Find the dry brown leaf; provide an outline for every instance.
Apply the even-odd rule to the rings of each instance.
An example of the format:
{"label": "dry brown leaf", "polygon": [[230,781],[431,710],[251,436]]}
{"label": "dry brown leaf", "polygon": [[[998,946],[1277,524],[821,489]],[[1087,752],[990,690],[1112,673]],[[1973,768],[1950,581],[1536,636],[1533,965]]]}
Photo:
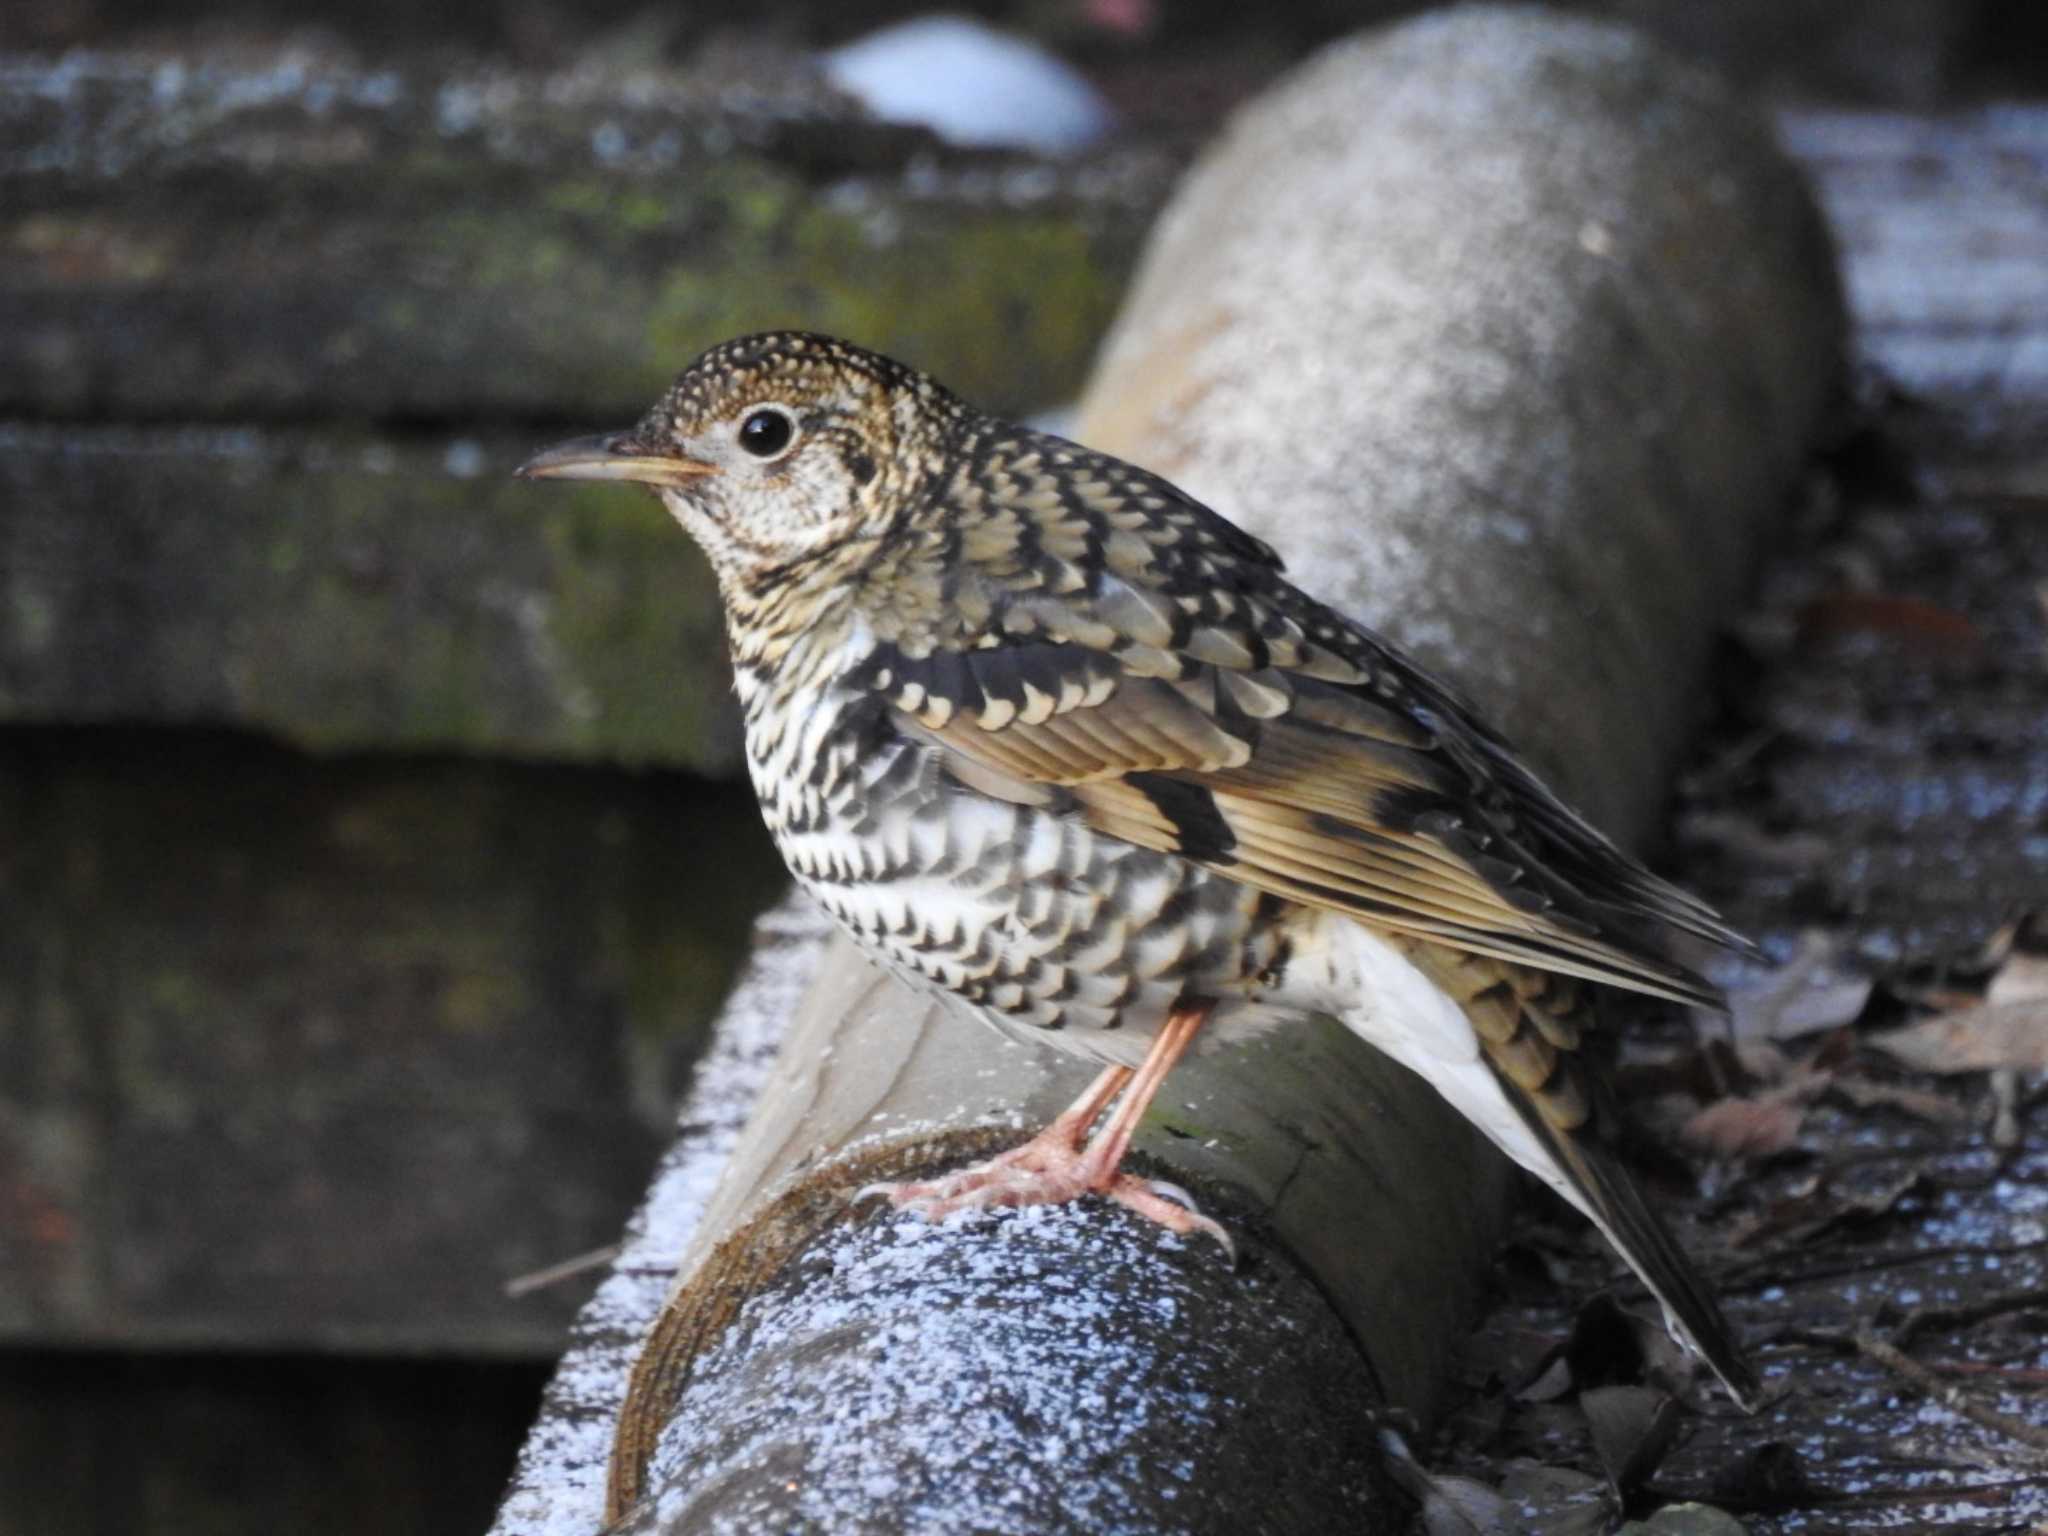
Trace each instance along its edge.
{"label": "dry brown leaf", "polygon": [[1680,1134],[1689,1143],[1719,1157],[1762,1157],[1795,1146],[1806,1107],[1797,1095],[1774,1093],[1753,1097],[1725,1098],[1700,1110],[1685,1123]]}
{"label": "dry brown leaf", "polygon": [[1876,1188],[1846,1193],[1836,1187],[1836,1170],[1823,1169],[1789,1196],[1733,1224],[1727,1233],[1732,1246],[1745,1249],[1770,1238],[1780,1247],[1810,1243],[1826,1233],[1863,1227],[1891,1216],[1905,1195],[1925,1193],[1925,1176],[1913,1169]]}
{"label": "dry brown leaf", "polygon": [[1833,1089],[1857,1108],[1885,1107],[1898,1110],[1933,1124],[1958,1127],[1971,1124],[1977,1117],[1971,1109],[1941,1094],[1924,1089],[1875,1081],[1850,1075],[1841,1075],[1834,1080]]}
{"label": "dry brown leaf", "polygon": [[1765,1039],[1738,1039],[1732,1046],[1734,1060],[1751,1085],[1766,1086],[1778,1084],[1795,1075],[1801,1068],[1786,1051],[1773,1041]]}
{"label": "dry brown leaf", "polygon": [[1613,1527],[1618,1514],[1605,1483],[1569,1468],[1545,1466],[1522,1458],[1509,1462],[1499,1491],[1472,1478],[1432,1472],[1416,1460],[1397,1434],[1385,1430],[1380,1439],[1390,1472],[1420,1504],[1418,1526],[1425,1536],[1597,1536]]}
{"label": "dry brown leaf", "polygon": [[1843,968],[1838,942],[1824,932],[1810,931],[1802,935],[1798,949],[1785,965],[1732,993],[1728,1003],[1738,1039],[1791,1039],[1852,1022],[1863,1012],[1872,991],[1872,979]]}
{"label": "dry brown leaf", "polygon": [[2048,1002],[2048,956],[2028,953],[2013,953],[2008,956],[1990,983],[1985,995],[1985,1002],[1994,1005],[2016,1004],[2031,1002]]}
{"label": "dry brown leaf", "polygon": [[1806,604],[1798,613],[1799,641],[1808,645],[1858,637],[1874,637],[1923,654],[1966,656],[1981,652],[1985,637],[1969,617],[1914,597],[1862,592],[1842,592],[1825,595]]}
{"label": "dry brown leaf", "polygon": [[1516,1517],[1515,1536],[1596,1536],[1613,1528],[1618,1512],[1613,1509],[1606,1483],[1569,1468],[1545,1466],[1523,1458],[1510,1464],[1500,1488]]}
{"label": "dry brown leaf", "polygon": [[2048,1071],[2048,998],[2008,1003],[1988,1003],[1865,1037],[1868,1043],[1910,1068],[1936,1073],[1975,1072],[2005,1068],[2026,1072]]}
{"label": "dry brown leaf", "polygon": [[1579,1395],[1579,1405],[1587,1420],[1596,1452],[1615,1492],[1625,1498],[1654,1473],[1675,1440],[1684,1415],[1680,1400],[1654,1387],[1617,1384],[1588,1389]]}

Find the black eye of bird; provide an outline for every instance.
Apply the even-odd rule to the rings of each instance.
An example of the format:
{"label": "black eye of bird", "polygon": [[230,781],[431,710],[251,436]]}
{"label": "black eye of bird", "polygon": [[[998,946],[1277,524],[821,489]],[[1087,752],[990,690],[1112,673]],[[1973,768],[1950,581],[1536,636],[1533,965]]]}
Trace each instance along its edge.
{"label": "black eye of bird", "polygon": [[763,407],[752,412],[742,421],[738,436],[741,447],[751,455],[766,460],[780,454],[788,445],[794,433],[794,424],[786,412]]}

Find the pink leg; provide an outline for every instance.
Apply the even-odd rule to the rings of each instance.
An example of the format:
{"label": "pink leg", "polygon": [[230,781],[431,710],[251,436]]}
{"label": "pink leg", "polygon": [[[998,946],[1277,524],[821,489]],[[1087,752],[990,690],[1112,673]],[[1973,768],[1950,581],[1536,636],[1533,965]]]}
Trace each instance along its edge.
{"label": "pink leg", "polygon": [[1139,1123],[1171,1070],[1184,1055],[1214,1004],[1205,1003],[1171,1012],[1143,1061],[1124,1087],[1121,1100],[1100,1134],[1089,1144],[1084,1157],[1095,1188],[1116,1177]]}
{"label": "pink leg", "polygon": [[1076,1100],[1047,1126],[1044,1135],[1057,1136],[1076,1146],[1081,1145],[1100,1114],[1133,1077],[1133,1069],[1112,1064],[1104,1068]]}
{"label": "pink leg", "polygon": [[[930,1182],[871,1185],[858,1195],[884,1194],[897,1206],[939,1220],[957,1211],[995,1206],[1062,1203],[1089,1193],[1100,1194],[1178,1233],[1207,1232],[1231,1252],[1234,1246],[1222,1226],[1166,1196],[1159,1185],[1122,1172],[1120,1167],[1139,1122],[1173,1066],[1185,1053],[1214,1004],[1202,1002],[1173,1010],[1137,1070],[1112,1066],[1099,1075],[1079,1099],[1029,1142],[982,1163]],[[1101,1131],[1090,1142],[1086,1135],[1111,1098],[1122,1096]]]}

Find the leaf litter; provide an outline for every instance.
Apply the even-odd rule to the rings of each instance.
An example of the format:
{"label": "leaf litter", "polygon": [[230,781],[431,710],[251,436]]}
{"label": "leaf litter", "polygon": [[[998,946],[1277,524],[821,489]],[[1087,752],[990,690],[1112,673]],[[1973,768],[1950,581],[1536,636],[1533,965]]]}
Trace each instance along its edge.
{"label": "leaf litter", "polygon": [[[1761,941],[1768,961],[1732,960],[1717,976],[1731,996],[1728,1019],[1661,1017],[1628,1026],[1615,1069],[1658,1206],[1711,1277],[1764,1374],[1771,1398],[1754,1418],[1742,1416],[1664,1339],[1654,1304],[1582,1227],[1543,1205],[1525,1213],[1500,1260],[1494,1305],[1465,1352],[1450,1413],[1407,1477],[1427,1533],[1905,1532],[1912,1536],[2048,1536],[2048,834],[2048,615],[2035,598],[2048,574],[2048,523],[1994,498],[1931,500],[1853,487],[1766,577],[1763,598],[1723,666],[1723,699],[1700,762],[1682,781],[1674,872]],[[1925,460],[1981,453],[1949,417],[1925,412],[1904,428]]]}

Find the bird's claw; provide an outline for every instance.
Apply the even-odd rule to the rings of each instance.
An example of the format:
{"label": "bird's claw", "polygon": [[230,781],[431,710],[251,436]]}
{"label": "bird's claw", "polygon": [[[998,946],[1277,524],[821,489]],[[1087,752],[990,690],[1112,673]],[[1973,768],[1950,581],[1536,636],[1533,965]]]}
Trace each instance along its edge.
{"label": "bird's claw", "polygon": [[1003,1207],[1066,1203],[1091,1193],[1097,1194],[1178,1235],[1203,1234],[1215,1239],[1233,1265],[1237,1257],[1234,1242],[1224,1227],[1201,1213],[1188,1191],[1166,1180],[1147,1180],[1119,1171],[1105,1180],[1090,1178],[1078,1150],[1034,1141],[989,1160],[928,1182],[873,1182],[854,1193],[854,1201],[885,1197],[893,1206],[937,1223],[961,1212]]}

